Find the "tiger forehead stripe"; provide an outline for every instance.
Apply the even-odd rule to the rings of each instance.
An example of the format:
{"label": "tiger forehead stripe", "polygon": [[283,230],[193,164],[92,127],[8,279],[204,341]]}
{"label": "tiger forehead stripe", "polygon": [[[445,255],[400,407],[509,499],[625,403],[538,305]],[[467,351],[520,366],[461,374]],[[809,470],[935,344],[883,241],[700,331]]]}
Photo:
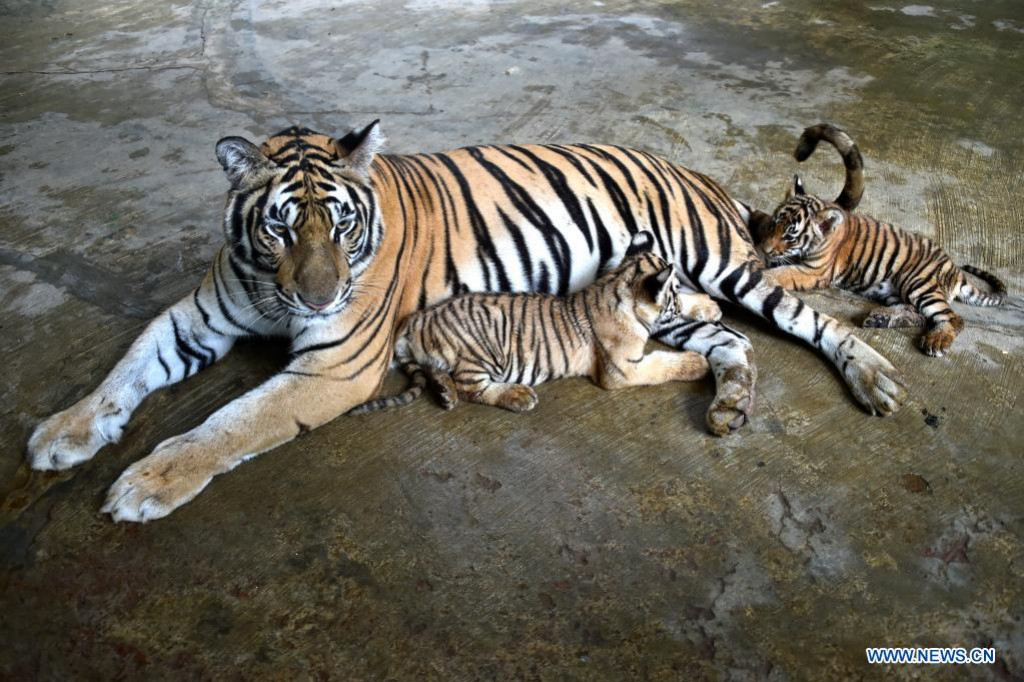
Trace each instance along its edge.
{"label": "tiger forehead stripe", "polygon": [[280,164],[292,163],[308,157],[326,163],[337,159],[337,152],[334,146],[332,138],[326,135],[315,133],[307,129],[299,129],[291,128],[270,138],[264,145],[264,151],[268,157]]}
{"label": "tiger forehead stripe", "polygon": [[[272,138],[264,146],[264,153],[279,165],[288,166],[281,178],[282,186],[280,192],[292,195],[287,201],[305,202],[309,200],[324,202],[330,200],[332,194],[345,191],[345,186],[339,184],[332,170],[338,158],[334,140],[324,135],[310,134],[304,129],[286,131]],[[292,133],[301,133],[298,138]]]}

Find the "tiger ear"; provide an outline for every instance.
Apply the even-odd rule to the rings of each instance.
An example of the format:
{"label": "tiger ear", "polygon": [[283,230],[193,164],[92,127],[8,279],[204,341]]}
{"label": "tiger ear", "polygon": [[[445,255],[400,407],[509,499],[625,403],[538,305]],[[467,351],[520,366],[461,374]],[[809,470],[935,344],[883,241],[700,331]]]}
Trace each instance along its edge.
{"label": "tiger ear", "polygon": [[647,231],[640,231],[634,234],[626,251],[625,257],[629,257],[644,253],[650,252],[653,247],[653,236],[651,232]]}
{"label": "tiger ear", "polygon": [[339,158],[344,166],[364,177],[368,176],[374,156],[384,147],[385,139],[380,130],[379,118],[361,130],[351,132],[336,140],[335,144]]}
{"label": "tiger ear", "polygon": [[795,173],[793,187],[787,190],[786,198],[787,200],[795,196],[802,196],[806,194],[803,184],[799,175]]}
{"label": "tiger ear", "polygon": [[817,218],[817,225],[820,232],[824,236],[829,234],[845,220],[842,212],[834,208],[830,208],[818,213]]}
{"label": "tiger ear", "polygon": [[276,167],[274,163],[264,155],[257,145],[242,137],[233,136],[223,138],[217,142],[215,148],[217,157],[231,183],[233,189],[239,191],[251,189],[265,184],[273,175]]}
{"label": "tiger ear", "polygon": [[651,301],[660,304],[667,292],[671,291],[672,284],[675,280],[676,270],[674,265],[670,265],[657,273],[649,276],[644,281],[644,291]]}

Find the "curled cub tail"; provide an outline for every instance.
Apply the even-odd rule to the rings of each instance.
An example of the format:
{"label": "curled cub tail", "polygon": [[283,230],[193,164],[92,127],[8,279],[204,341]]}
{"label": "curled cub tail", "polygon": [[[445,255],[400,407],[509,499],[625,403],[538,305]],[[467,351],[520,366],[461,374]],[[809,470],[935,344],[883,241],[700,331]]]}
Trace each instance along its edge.
{"label": "curled cub tail", "polygon": [[846,180],[842,191],[834,202],[847,211],[851,211],[859,204],[864,192],[863,167],[863,159],[854,141],[842,130],[830,124],[821,123],[807,128],[802,134],[794,153],[796,160],[802,162],[811,156],[817,147],[819,141],[824,140],[836,148],[842,156],[846,172]]}
{"label": "curled cub tail", "polygon": [[986,282],[992,288],[992,292],[985,292],[977,288],[965,278],[957,293],[957,298],[972,305],[981,306],[994,306],[1002,304],[1007,296],[1007,290],[1004,282],[996,276],[984,270],[968,265],[964,265],[960,268],[965,272],[972,274]]}
{"label": "curled cub tail", "polygon": [[395,396],[388,396],[369,401],[353,408],[346,413],[351,416],[386,410],[390,410],[409,405],[420,396],[427,384],[427,375],[419,365],[412,362],[404,364],[403,369],[410,378],[410,387]]}

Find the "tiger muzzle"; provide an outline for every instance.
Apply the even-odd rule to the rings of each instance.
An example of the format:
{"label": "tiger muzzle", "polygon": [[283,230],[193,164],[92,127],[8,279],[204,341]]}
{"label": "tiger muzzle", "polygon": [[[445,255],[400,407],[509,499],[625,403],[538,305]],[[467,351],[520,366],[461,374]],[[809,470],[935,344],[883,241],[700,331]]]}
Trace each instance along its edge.
{"label": "tiger muzzle", "polygon": [[348,267],[332,243],[311,246],[302,253],[296,253],[296,267],[294,273],[295,292],[297,300],[312,311],[321,311],[330,307],[337,301],[339,294],[349,287],[350,275]]}

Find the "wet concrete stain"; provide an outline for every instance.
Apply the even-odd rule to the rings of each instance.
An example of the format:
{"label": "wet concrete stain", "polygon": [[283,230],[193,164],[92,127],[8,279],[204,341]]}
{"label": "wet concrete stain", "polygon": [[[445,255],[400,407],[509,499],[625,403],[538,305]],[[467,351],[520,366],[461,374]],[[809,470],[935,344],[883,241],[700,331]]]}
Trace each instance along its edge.
{"label": "wet concrete stain", "polygon": [[909,492],[918,494],[921,493],[931,493],[932,489],[928,481],[918,474],[910,473],[905,473],[900,478],[900,483],[903,488]]}
{"label": "wet concrete stain", "polygon": [[[925,424],[932,428],[937,428],[942,424],[943,419],[940,415],[929,412],[927,408],[922,408],[922,414],[924,417]],[[940,412],[945,412],[945,408],[941,408]]]}

